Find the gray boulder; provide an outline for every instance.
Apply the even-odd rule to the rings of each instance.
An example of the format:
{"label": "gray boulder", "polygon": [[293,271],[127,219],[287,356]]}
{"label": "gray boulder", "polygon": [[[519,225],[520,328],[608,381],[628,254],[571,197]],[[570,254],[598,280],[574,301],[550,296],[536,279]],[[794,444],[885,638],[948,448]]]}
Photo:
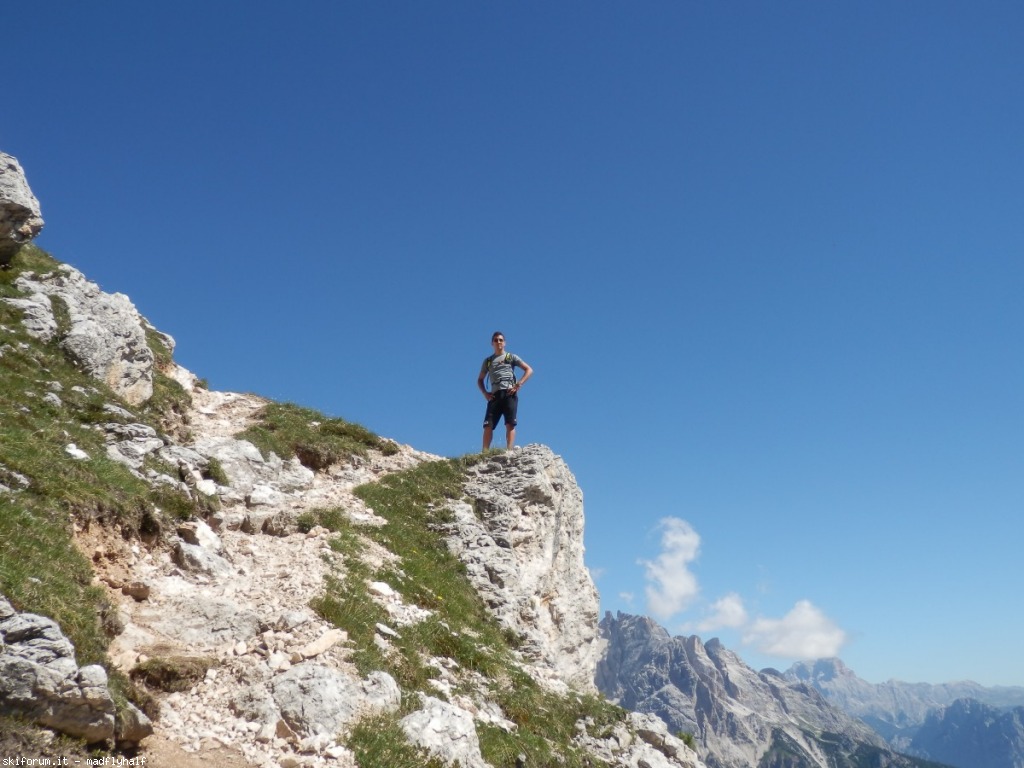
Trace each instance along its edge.
{"label": "gray boulder", "polygon": [[259,616],[254,612],[226,598],[205,597],[197,595],[182,595],[156,603],[150,600],[138,614],[138,620],[170,639],[197,650],[211,650],[242,641],[249,641],[261,632],[262,627]]}
{"label": "gray boulder", "polygon": [[23,475],[7,467],[2,463],[0,463],[0,493],[11,493],[24,490],[31,485],[31,481]]}
{"label": "gray boulder", "polygon": [[115,728],[115,734],[118,745],[122,747],[127,747],[131,745],[136,745],[145,738],[153,733],[153,725],[151,719],[129,702],[124,709],[117,713]]}
{"label": "gray boulder", "polygon": [[446,702],[420,694],[421,708],[399,721],[410,743],[422,748],[448,765],[458,764],[462,768],[490,768],[490,764],[483,759],[473,717],[469,712]]}
{"label": "gray boulder", "polygon": [[374,672],[362,680],[325,666],[304,662],[271,679],[269,684],[255,683],[234,699],[232,707],[237,714],[255,722],[274,725],[278,719],[283,720],[291,731],[301,737],[323,734],[333,736],[362,715],[376,711],[396,711],[401,703],[401,692],[395,680],[385,672]]}
{"label": "gray boulder", "polygon": [[200,455],[218,462],[229,480],[230,488],[225,496],[226,500],[244,501],[250,506],[268,506],[279,505],[288,499],[288,494],[297,490],[306,490],[313,486],[314,472],[305,467],[295,458],[285,461],[272,452],[268,459],[264,459],[258,448],[250,442],[229,437],[212,437],[198,440],[192,447]]}
{"label": "gray boulder", "polygon": [[15,158],[0,151],[0,264],[7,264],[20,247],[34,238],[44,226],[39,203],[29,187],[23,169]]}
{"label": "gray boulder", "polygon": [[41,292],[36,292],[25,298],[9,298],[3,299],[4,302],[21,310],[23,314],[22,323],[28,333],[33,337],[47,340],[51,339],[56,335],[58,328],[49,297]]}
{"label": "gray boulder", "polygon": [[[197,486],[203,482],[204,473],[209,467],[209,460],[190,448],[173,444],[160,447],[157,452],[158,458],[170,465],[177,468],[182,477],[190,478]],[[217,488],[214,483],[213,489]]]}
{"label": "gray boulder", "polygon": [[137,470],[141,468],[146,456],[162,449],[165,445],[164,440],[160,438],[152,427],[139,423],[124,424],[116,423],[107,423],[102,426],[106,433],[108,457]]}
{"label": "gray boulder", "polygon": [[106,741],[115,737],[115,705],[108,689],[106,672],[100,665],[90,665],[79,668],[74,657],[74,647],[51,618],[27,613],[18,614],[6,599],[0,596],[0,713],[20,715],[38,724],[92,742]]}
{"label": "gray boulder", "polygon": [[201,546],[190,544],[183,541],[178,541],[173,552],[173,558],[175,563],[184,570],[191,572],[204,574],[213,578],[229,578],[234,572],[234,568],[225,558]]}

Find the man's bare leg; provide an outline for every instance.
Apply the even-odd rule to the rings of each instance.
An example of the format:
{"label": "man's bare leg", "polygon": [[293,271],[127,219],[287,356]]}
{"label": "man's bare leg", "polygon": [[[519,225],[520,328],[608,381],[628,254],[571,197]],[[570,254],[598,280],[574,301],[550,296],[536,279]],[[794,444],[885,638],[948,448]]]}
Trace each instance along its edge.
{"label": "man's bare leg", "polygon": [[485,451],[490,447],[492,440],[493,432],[493,428],[490,426],[485,426],[483,432],[483,446],[482,450]]}
{"label": "man's bare leg", "polygon": [[506,430],[506,437],[507,449],[510,450],[514,447],[515,435],[515,426],[508,427],[507,425]]}

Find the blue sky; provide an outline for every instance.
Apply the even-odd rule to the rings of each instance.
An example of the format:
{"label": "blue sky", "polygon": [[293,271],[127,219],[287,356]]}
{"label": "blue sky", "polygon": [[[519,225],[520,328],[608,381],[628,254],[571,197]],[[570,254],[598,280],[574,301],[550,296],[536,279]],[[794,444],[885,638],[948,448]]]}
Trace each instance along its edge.
{"label": "blue sky", "polygon": [[565,458],[585,491],[587,556],[607,610],[652,614],[672,632],[719,637],[754,666],[784,668],[803,655],[838,655],[865,679],[1023,685],[1024,414],[1021,409],[1024,275],[1024,6],[1012,2],[700,3],[127,2],[34,4],[8,15],[6,105],[0,118],[0,149],[20,158],[48,223],[38,243],[109,290],[126,293],[155,325],[178,339],[177,360],[218,389],[248,391],[317,408],[428,451],[450,456],[478,450],[483,407],[474,382],[494,329],[537,371],[521,397],[520,443],[543,442]]}

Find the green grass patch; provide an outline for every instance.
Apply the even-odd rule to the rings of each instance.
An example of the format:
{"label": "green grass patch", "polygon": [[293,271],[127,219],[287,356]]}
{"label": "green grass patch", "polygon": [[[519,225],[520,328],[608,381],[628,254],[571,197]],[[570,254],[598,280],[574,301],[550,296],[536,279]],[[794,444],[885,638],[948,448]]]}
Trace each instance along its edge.
{"label": "green grass patch", "polygon": [[297,457],[302,464],[314,470],[321,470],[355,456],[365,456],[371,448],[389,455],[397,452],[397,446],[392,442],[381,438],[366,428],[339,418],[329,418],[315,410],[288,403],[270,403],[257,414],[257,423],[237,436],[256,445],[266,457],[271,451],[283,458]]}
{"label": "green grass patch", "polygon": [[176,430],[183,439],[188,437],[187,430],[182,430],[183,418],[191,405],[191,396],[180,383],[168,375],[174,364],[171,348],[165,343],[164,336],[151,327],[145,326],[147,345],[154,354],[153,385],[152,396],[138,409],[152,421],[160,424],[164,431]]}
{"label": "green grass patch", "polygon": [[98,760],[110,752],[106,750],[89,749],[83,740],[74,738],[61,734],[55,734],[52,730],[39,727],[28,722],[23,718],[12,715],[0,715],[0,756],[14,760],[16,756],[22,756],[27,759],[52,756],[53,764],[58,765],[56,756],[67,758],[69,765],[86,765],[89,758]]}
{"label": "green grass patch", "polygon": [[318,526],[333,532],[338,532],[351,529],[348,517],[342,509],[335,507],[334,508],[314,509],[299,515],[296,520],[298,530],[302,533],[307,533]]}
{"label": "green grass patch", "polygon": [[57,335],[62,338],[70,332],[72,325],[70,311],[65,301],[61,297],[54,295],[49,296],[51,308],[57,327]]}
{"label": "green grass patch", "polygon": [[66,516],[58,512],[26,507],[0,494],[0,592],[10,600],[17,610],[40,614],[55,619],[75,647],[79,665],[104,662],[108,640],[101,628],[100,615],[111,609],[100,587],[91,586],[92,570],[89,561],[73,546]]}
{"label": "green grass patch", "polygon": [[351,659],[363,676],[374,670],[387,669],[388,665],[382,652],[374,642],[376,624],[387,620],[387,612],[371,598],[367,585],[373,577],[371,569],[359,555],[365,545],[358,530],[346,519],[339,518],[333,521],[336,535],[330,542],[331,549],[344,558],[344,574],[337,573],[327,578],[324,595],[313,600],[311,605],[324,619],[346,630],[354,647]]}
{"label": "green grass patch", "polygon": [[370,597],[364,581],[359,581],[361,574],[350,569],[345,580],[334,577],[327,577],[324,596],[312,600],[312,607],[327,621],[346,630],[354,647],[351,660],[363,676],[373,671],[392,668],[374,642],[375,628],[376,623],[385,621],[387,617],[386,611],[375,603]]}
{"label": "green grass patch", "polygon": [[362,719],[352,728],[346,740],[346,745],[354,752],[359,768],[446,768],[445,764],[436,758],[431,758],[424,751],[408,744],[397,715],[379,715]]}
{"label": "green grass patch", "polygon": [[492,682],[492,694],[506,715],[518,728],[510,733],[498,727],[478,724],[478,733],[484,758],[497,767],[515,765],[515,755],[526,755],[526,764],[532,766],[560,765],[566,768],[584,768],[605,765],[572,744],[580,721],[584,722],[590,735],[607,738],[615,725],[625,721],[627,712],[598,695],[571,693],[565,695],[555,694],[540,687],[521,670],[510,670],[508,675]]}
{"label": "green grass patch", "polygon": [[438,528],[451,520],[445,502],[462,495],[463,471],[459,461],[444,460],[422,464],[410,470],[385,476],[377,483],[360,486],[354,492],[386,521],[386,525],[368,530],[366,534],[401,558],[398,566],[386,568],[376,576],[402,594],[405,601],[438,612],[438,618],[403,628],[402,633],[407,655],[422,654],[451,657],[466,669],[489,675],[500,673],[506,662],[507,645],[500,628],[467,578],[463,564],[444,546]]}
{"label": "green grass patch", "polygon": [[[150,417],[146,420],[157,423],[162,431],[169,431],[174,427],[183,423],[182,417],[186,414],[191,404],[191,396],[180,383],[156,369],[153,373],[153,390],[152,395],[142,406],[136,407],[141,415]],[[185,433],[179,437],[188,437]]]}
{"label": "green grass patch", "polygon": [[[0,292],[4,286],[11,286],[16,278],[24,272],[33,272],[37,274],[44,274],[52,271],[58,267],[60,263],[34,244],[26,244],[15,254],[6,269],[0,269]],[[13,295],[13,288],[12,293],[7,295]]]}
{"label": "green grass patch", "polygon": [[223,486],[230,486],[230,479],[217,458],[213,457],[207,457],[208,464],[205,473],[205,477],[212,480],[217,484]]}

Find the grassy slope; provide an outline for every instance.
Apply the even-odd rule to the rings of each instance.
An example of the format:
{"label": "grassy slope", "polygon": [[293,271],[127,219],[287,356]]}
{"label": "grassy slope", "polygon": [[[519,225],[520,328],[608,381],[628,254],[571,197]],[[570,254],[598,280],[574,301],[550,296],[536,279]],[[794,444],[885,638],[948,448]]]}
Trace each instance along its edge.
{"label": "grassy slope", "polygon": [[[120,419],[103,409],[106,403],[134,410],[136,420],[159,429],[181,409],[187,396],[176,382],[159,374],[155,383],[156,396],[145,408],[132,409],[101,383],[81,372],[66,358],[56,340],[45,343],[30,337],[23,329],[21,310],[0,302],[0,482],[13,492],[0,492],[0,591],[18,610],[49,616],[58,622],[75,647],[78,664],[106,663],[106,651],[114,628],[115,613],[100,588],[91,585],[92,564],[73,545],[72,526],[104,526],[132,539],[145,532],[156,536],[175,520],[207,511],[208,505],[195,503],[185,494],[169,490],[153,490],[124,466],[106,457],[104,435],[95,425]],[[0,271],[0,298],[21,296],[13,281],[23,272],[47,273],[59,264],[35,246],[26,246],[15,256],[8,268]],[[111,687],[117,701],[136,697],[133,687],[121,674],[111,672]],[[65,449],[71,442],[91,456],[88,460],[74,459]],[[0,733],[26,732],[26,727],[7,722]],[[53,302],[58,321],[67,314],[58,300]]]}

